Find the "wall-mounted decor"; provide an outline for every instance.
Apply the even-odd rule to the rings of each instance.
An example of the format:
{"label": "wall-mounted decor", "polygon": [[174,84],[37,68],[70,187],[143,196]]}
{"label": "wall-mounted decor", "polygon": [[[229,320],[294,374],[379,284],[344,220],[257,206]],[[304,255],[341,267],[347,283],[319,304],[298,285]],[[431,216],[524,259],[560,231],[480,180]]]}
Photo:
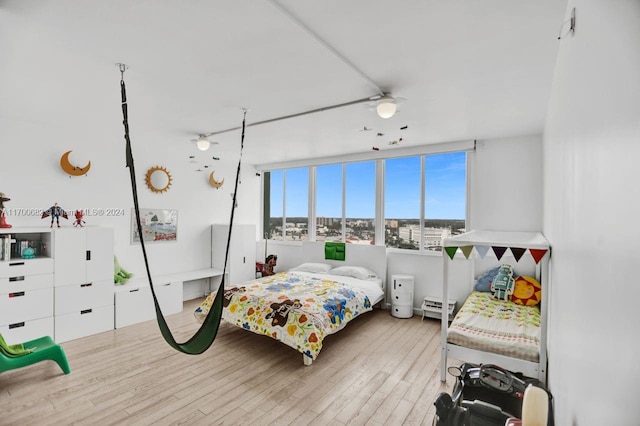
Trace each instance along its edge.
{"label": "wall-mounted decor", "polygon": [[87,174],[91,166],[90,160],[84,167],[75,166],[69,161],[69,156],[72,151],[67,151],[61,156],[60,161],[60,165],[63,170],[64,171],[71,176],[79,176]]}
{"label": "wall-mounted decor", "polygon": [[[146,209],[140,208],[140,215],[143,238],[145,242],[177,241],[177,236],[178,214],[178,210],[162,209]],[[135,209],[132,209],[131,234],[131,243],[140,243],[140,237],[137,226],[135,215]]]}
{"label": "wall-mounted decor", "polygon": [[164,167],[158,166],[154,166],[149,169],[146,174],[145,179],[146,184],[148,188],[152,191],[156,193],[161,193],[167,191],[171,185],[172,181],[172,178],[169,172]]}
{"label": "wall-mounted decor", "polygon": [[212,171],[209,177],[209,182],[211,186],[217,189],[219,189],[224,183],[224,178],[220,181],[216,181],[214,177],[214,172]]}

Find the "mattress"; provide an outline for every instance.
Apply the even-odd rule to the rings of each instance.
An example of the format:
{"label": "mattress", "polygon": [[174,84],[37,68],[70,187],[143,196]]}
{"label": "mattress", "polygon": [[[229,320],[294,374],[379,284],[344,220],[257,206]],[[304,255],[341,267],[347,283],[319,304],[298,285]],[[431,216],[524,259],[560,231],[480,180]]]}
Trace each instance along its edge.
{"label": "mattress", "polygon": [[[225,289],[223,302],[224,308],[222,316],[225,321],[243,329],[271,337],[295,349],[314,360],[320,352],[325,337],[344,328],[348,322],[361,314],[372,310],[372,301],[382,300],[383,294],[380,282],[356,279],[349,277],[301,272],[282,272],[274,275],[238,284]],[[211,293],[196,310],[194,314],[197,320],[202,321],[212,305],[216,293]]]}
{"label": "mattress", "polygon": [[461,346],[534,362],[539,362],[540,330],[540,311],[538,306],[525,306],[497,299],[489,292],[478,292],[474,291],[468,297],[449,327],[447,341],[451,343]]}

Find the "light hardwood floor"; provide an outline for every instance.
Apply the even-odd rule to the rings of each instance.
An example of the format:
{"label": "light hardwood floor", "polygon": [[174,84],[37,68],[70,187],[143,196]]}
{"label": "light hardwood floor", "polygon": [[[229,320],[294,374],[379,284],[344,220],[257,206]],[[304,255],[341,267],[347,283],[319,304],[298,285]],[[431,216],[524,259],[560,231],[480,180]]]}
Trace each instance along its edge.
{"label": "light hardwood floor", "polygon": [[[223,323],[212,347],[202,355],[191,356],[178,353],[163,341],[155,320],[63,343],[72,372],[65,376],[54,362],[46,361],[29,367],[0,374],[0,425],[109,425],[181,424],[198,425],[225,424],[258,424],[297,425],[312,424],[431,425],[434,411],[433,400],[442,391],[450,392],[454,380],[449,376],[446,386],[439,381],[439,320],[401,319],[392,317],[388,311],[377,309],[356,319],[340,332],[325,339],[324,347],[313,365],[305,367],[300,353],[274,340]],[[183,312],[167,318],[178,341],[184,341],[199,327],[192,315],[200,300],[186,301]]]}

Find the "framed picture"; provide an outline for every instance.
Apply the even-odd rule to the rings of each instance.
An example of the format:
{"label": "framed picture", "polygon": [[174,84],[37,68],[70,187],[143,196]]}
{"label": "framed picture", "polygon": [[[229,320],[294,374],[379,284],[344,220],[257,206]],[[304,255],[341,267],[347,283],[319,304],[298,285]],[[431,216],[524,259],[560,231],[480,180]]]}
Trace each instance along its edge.
{"label": "framed picture", "polygon": [[[150,242],[156,242],[177,241],[177,236],[178,214],[178,210],[162,209],[146,209],[140,208],[140,214],[142,233],[142,237],[145,243]],[[132,209],[131,232],[131,244],[140,243],[140,236],[138,232],[135,216],[135,209]]]}

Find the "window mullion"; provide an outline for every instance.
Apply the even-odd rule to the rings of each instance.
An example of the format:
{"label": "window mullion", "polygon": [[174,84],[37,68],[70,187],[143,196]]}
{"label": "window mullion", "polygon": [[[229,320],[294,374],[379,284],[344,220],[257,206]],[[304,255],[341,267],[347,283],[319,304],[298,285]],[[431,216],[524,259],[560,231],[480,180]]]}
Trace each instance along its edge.
{"label": "window mullion", "polygon": [[342,223],[341,221],[342,234],[341,241],[346,243],[346,163],[342,163]]}
{"label": "window mullion", "polygon": [[426,156],[421,156],[421,171],[420,175],[421,183],[420,213],[420,228],[419,251],[423,253],[425,244],[424,238],[425,232],[425,213],[426,193],[425,195],[426,187],[425,179],[426,173]]}

